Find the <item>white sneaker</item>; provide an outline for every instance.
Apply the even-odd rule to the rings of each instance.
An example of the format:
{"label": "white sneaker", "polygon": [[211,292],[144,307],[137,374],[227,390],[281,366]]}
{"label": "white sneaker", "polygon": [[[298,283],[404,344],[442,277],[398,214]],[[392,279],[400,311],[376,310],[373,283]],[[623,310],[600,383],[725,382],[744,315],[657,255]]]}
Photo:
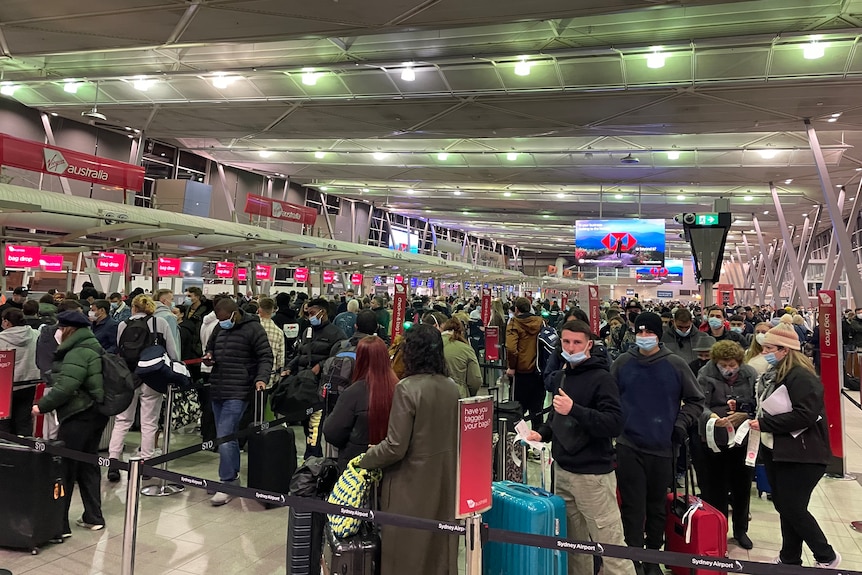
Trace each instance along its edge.
{"label": "white sneaker", "polygon": [[830,562],[815,562],[815,567],[818,568],[836,569],[840,564],[842,559],[840,554],[836,550],[835,554],[835,558]]}
{"label": "white sneaker", "polygon": [[234,497],[233,495],[226,493],[222,492],[218,492],[210,499],[212,506],[221,506],[226,504],[230,502]]}

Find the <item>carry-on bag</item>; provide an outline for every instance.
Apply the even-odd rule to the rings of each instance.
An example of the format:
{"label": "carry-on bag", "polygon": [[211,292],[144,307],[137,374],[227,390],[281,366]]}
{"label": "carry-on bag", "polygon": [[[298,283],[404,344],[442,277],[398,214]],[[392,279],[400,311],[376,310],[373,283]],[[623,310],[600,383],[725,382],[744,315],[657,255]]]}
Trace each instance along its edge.
{"label": "carry-on bag", "polygon": [[[300,511],[290,508],[288,516],[288,525],[286,555],[287,575],[316,575],[320,573],[323,547],[324,531],[327,522],[326,514]],[[290,482],[290,495],[325,499],[331,491],[339,475],[337,463],[332,459],[312,457],[296,470]]]}
{"label": "carry-on bag", "polygon": [[[684,485],[684,493],[681,497],[677,492],[676,481],[673,482],[673,492],[669,494],[667,499],[666,540],[665,551],[696,555],[725,558],[728,551],[727,545],[728,521],[724,514],[692,494],[693,482],[693,470],[688,457]],[[716,575],[721,572],[694,569],[678,566],[670,566],[671,571],[676,575]]]}
{"label": "carry-on bag", "polygon": [[30,550],[33,554],[37,554],[40,547],[49,542],[62,542],[65,490],[63,479],[63,466],[61,457],[27,447],[0,441],[0,511],[0,546]]}
{"label": "carry-on bag", "polygon": [[[380,571],[380,539],[378,527],[372,523],[363,523],[358,534],[345,538],[338,537],[330,524],[325,527],[323,558],[324,575],[378,575]],[[377,498],[378,490],[375,483],[375,488],[371,490],[368,507],[376,511],[378,507]]]}
{"label": "carry-on bag", "polygon": [[[283,425],[278,425],[248,436],[246,446],[248,457],[248,468],[247,483],[250,488],[258,489],[280,493],[289,493],[291,479],[297,469],[297,455],[294,430]],[[255,391],[254,423],[258,424],[262,422],[265,399],[264,391]],[[274,504],[264,503],[265,508],[272,508]]]}

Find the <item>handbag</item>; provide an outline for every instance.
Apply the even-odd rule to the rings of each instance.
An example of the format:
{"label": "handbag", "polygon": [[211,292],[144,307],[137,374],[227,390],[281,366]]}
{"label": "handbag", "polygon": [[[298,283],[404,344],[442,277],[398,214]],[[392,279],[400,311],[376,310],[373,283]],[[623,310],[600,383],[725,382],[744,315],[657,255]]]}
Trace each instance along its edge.
{"label": "handbag", "polygon": [[[371,485],[379,482],[382,477],[382,471],[378,469],[374,470],[363,469],[357,466],[365,454],[362,454],[350,460],[346,469],[339,478],[327,502],[337,505],[361,508],[367,507],[369,502],[369,493]],[[341,539],[353,536],[359,533],[362,523],[358,518],[339,515],[327,515],[334,535]]]}
{"label": "handbag", "polygon": [[140,356],[135,373],[144,383],[156,391],[162,393],[166,393],[168,386],[172,384],[184,390],[191,388],[191,379],[188,369],[183,363],[171,360],[163,346],[159,345],[153,345],[142,350]]}
{"label": "handbag", "polygon": [[201,416],[202,410],[196,391],[189,390],[175,392],[172,398],[172,405],[171,424],[172,430],[177,431],[189,425],[197,423]]}
{"label": "handbag", "polygon": [[308,356],[308,367],[295,374],[291,374],[281,379],[272,391],[270,398],[270,404],[274,413],[279,414],[293,420],[301,420],[311,415],[316,404],[320,402],[318,380],[318,375],[311,370],[311,354],[309,345]]}

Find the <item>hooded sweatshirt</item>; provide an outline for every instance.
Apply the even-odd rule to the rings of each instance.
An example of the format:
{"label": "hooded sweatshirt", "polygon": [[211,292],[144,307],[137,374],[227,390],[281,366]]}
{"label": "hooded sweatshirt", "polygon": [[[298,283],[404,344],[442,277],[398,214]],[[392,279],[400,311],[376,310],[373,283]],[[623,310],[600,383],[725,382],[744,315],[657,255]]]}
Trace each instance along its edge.
{"label": "hooded sweatshirt", "polygon": [[34,385],[40,378],[40,371],[35,362],[36,348],[39,332],[26,325],[9,328],[0,332],[0,350],[15,350],[15,362],[13,378],[13,387],[17,389],[23,387],[16,384],[20,382],[30,382]]}
{"label": "hooded sweatshirt", "polygon": [[[200,339],[203,351],[205,350],[215,327],[219,323],[214,310],[203,317],[200,332]],[[212,373],[212,367],[202,363],[201,366],[201,371],[204,373]]]}
{"label": "hooded sweatshirt", "polygon": [[694,375],[684,360],[660,344],[660,350],[651,356],[643,356],[637,347],[621,355],[611,367],[611,373],[618,385],[624,420],[623,431],[616,441],[645,453],[658,456],[671,457],[673,453],[672,437],[675,426],[688,429],[697,422],[703,410],[704,396]]}
{"label": "hooded sweatshirt", "polygon": [[513,369],[518,373],[528,373],[537,371],[537,344],[538,334],[544,323],[542,317],[529,313],[523,313],[512,318],[507,325],[506,336],[507,364],[509,368]]}

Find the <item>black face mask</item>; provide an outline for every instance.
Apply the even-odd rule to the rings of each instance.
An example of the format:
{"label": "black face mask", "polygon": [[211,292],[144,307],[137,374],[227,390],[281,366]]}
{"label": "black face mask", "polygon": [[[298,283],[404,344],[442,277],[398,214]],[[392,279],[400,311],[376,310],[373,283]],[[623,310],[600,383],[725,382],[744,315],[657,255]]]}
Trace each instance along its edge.
{"label": "black face mask", "polygon": [[633,324],[635,323],[636,319],[640,314],[639,312],[630,312],[628,315],[629,322]]}

